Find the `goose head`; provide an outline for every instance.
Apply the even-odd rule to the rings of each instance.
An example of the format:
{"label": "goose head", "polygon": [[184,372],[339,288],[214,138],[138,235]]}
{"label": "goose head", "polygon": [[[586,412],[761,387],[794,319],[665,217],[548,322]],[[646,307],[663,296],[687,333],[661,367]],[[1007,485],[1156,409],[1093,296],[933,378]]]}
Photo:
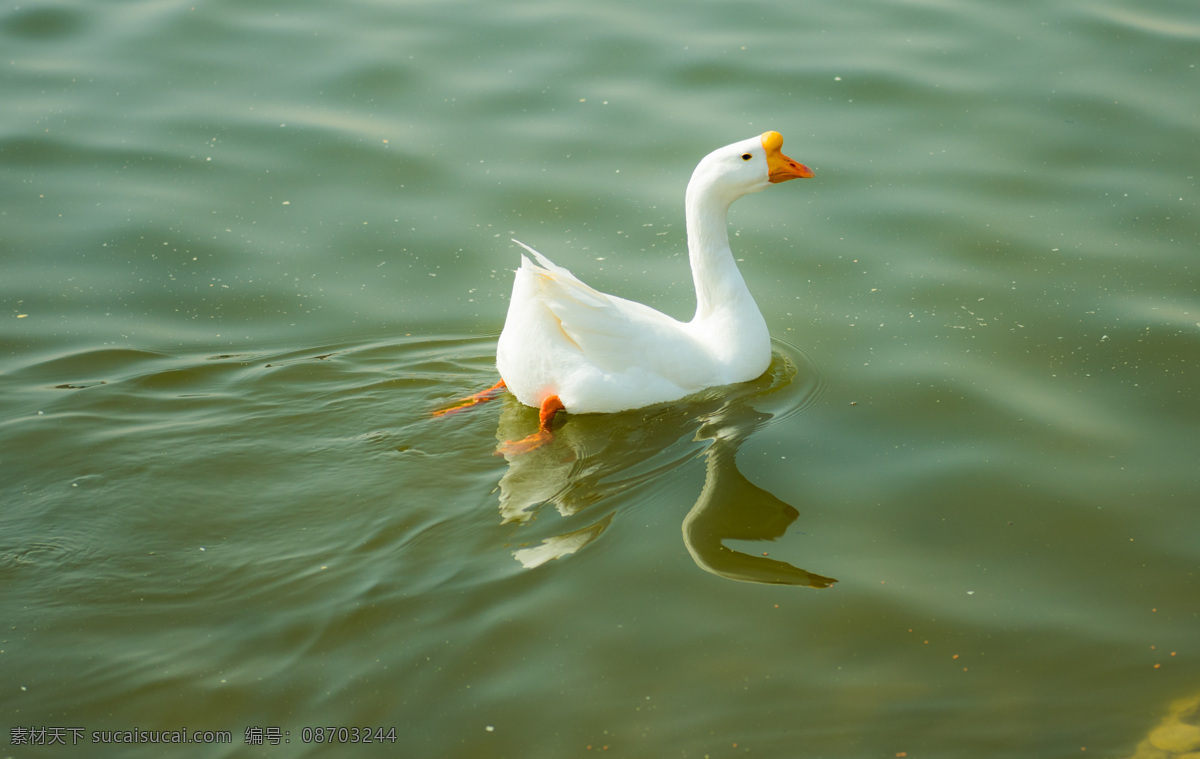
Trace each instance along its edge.
{"label": "goose head", "polygon": [[812,170],[782,153],[783,137],[776,131],[767,131],[760,136],[738,142],[718,149],[705,156],[696,167],[689,185],[689,194],[694,190],[710,193],[729,203],[744,195],[762,190],[771,184],[798,178],[813,177]]}

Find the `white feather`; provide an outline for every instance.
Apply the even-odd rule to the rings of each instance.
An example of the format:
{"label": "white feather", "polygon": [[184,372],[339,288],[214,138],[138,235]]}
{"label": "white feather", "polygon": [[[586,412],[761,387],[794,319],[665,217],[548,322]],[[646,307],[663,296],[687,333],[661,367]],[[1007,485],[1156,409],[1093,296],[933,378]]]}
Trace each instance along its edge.
{"label": "white feather", "polygon": [[687,188],[686,209],[690,259],[698,300],[695,318],[684,323],[642,304],[597,291],[526,244],[513,240],[528,252],[517,270],[506,322],[497,347],[497,367],[509,390],[523,403],[537,407],[549,395],[557,395],[569,413],[614,412],[677,399],[707,387],[755,379],[770,362],[770,344],[765,322],[747,289],[729,249],[726,218],[729,205],[737,198],[768,186],[768,162],[764,139],[753,138],[710,153],[697,167]]}

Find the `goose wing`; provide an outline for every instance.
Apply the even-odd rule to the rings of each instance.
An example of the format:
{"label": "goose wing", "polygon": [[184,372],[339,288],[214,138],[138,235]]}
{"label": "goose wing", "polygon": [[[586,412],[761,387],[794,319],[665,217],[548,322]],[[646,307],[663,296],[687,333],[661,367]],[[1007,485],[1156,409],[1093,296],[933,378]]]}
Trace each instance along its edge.
{"label": "goose wing", "polygon": [[523,257],[523,268],[529,268],[536,277],[537,299],[552,315],[567,338],[591,364],[606,372],[617,374],[640,369],[684,386],[693,385],[710,361],[707,351],[693,337],[686,324],[643,304],[600,292],[583,282],[565,268],[557,265],[531,247],[514,240],[534,258],[536,264]]}

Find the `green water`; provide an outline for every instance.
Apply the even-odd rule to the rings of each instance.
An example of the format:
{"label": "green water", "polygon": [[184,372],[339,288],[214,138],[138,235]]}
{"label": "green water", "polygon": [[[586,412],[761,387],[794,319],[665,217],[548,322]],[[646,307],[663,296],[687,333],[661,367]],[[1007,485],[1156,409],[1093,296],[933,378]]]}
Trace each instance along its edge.
{"label": "green water", "polygon": [[[1129,757],[1176,699],[1200,692],[1200,213],[1200,17],[1192,0],[864,2],[189,2],[38,0],[0,5],[0,735],[0,756],[164,756],[163,746],[98,744],[93,730],[229,731],[231,743],[175,747],[175,756],[636,757]],[[536,415],[508,398],[443,419],[429,412],[496,381],[492,360],[522,239],[596,286],[688,318],[694,305],[683,231],[683,186],[708,150],[770,129],[783,133],[786,152],[817,172],[738,202],[731,216],[732,245],[775,339],[775,363],[761,380],[645,411],[566,418],[554,445],[520,457],[495,456],[496,442],[532,430]],[[311,727],[383,728],[372,745],[328,746]],[[77,746],[27,745],[24,730],[47,730],[82,729]]]}

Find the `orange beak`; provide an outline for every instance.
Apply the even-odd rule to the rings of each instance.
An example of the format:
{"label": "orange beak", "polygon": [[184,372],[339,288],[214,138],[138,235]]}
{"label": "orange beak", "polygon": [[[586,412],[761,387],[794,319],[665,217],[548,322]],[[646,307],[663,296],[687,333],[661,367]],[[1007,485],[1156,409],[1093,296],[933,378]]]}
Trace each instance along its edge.
{"label": "orange beak", "polygon": [[803,164],[792,159],[781,152],[783,137],[778,132],[770,131],[762,134],[761,141],[766,152],[769,173],[768,177],[771,183],[777,183],[796,178],[809,178],[813,176],[813,171]]}

